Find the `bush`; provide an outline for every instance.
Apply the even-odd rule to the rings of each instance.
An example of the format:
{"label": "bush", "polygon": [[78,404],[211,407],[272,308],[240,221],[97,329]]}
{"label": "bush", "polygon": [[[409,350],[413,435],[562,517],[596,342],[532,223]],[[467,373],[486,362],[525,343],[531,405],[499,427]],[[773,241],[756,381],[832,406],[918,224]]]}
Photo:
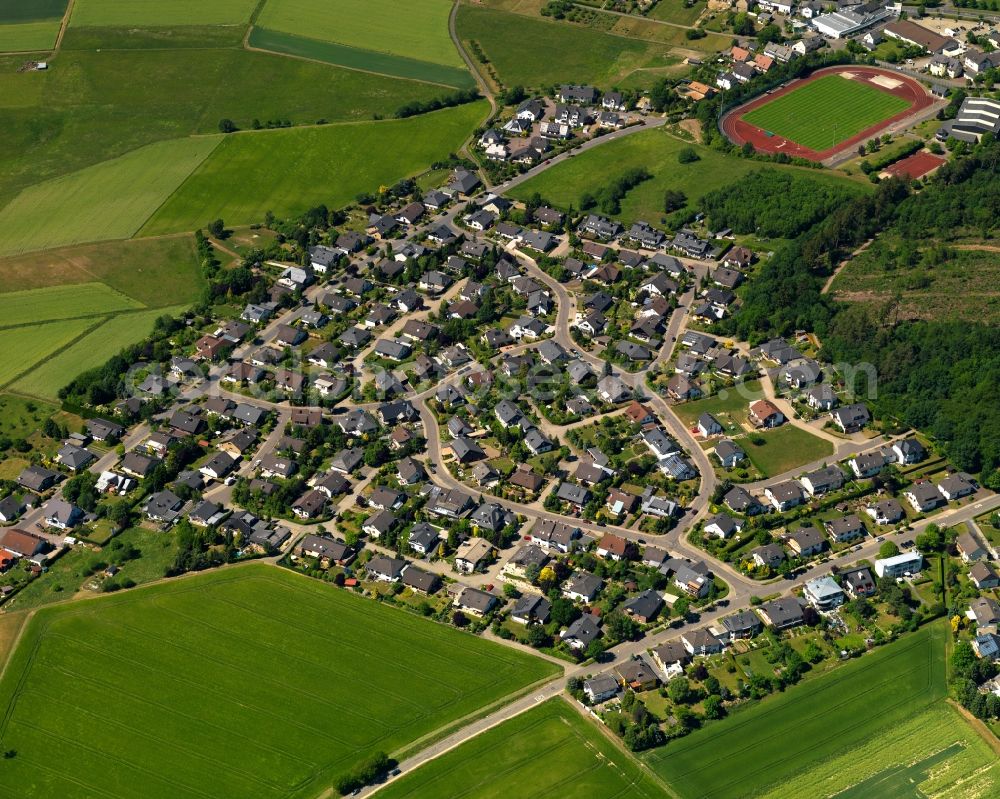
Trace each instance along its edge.
{"label": "bush", "polygon": [[686,164],[696,162],[701,159],[693,147],[685,147],[679,151],[677,158],[679,163]]}
{"label": "bush", "polygon": [[351,772],[338,779],[335,786],[341,796],[346,796],[358,789],[373,783],[390,769],[391,762],[385,752],[377,752],[358,766]]}

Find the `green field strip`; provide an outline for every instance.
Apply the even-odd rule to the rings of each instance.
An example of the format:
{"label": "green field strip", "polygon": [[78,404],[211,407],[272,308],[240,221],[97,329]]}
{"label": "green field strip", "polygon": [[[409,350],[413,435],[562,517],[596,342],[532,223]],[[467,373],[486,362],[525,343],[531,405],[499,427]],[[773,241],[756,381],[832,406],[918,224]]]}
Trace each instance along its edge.
{"label": "green field strip", "polygon": [[909,102],[858,80],[853,80],[837,75],[827,75],[797,88],[746,114],[743,118],[747,123],[816,151],[823,151],[908,108]]}
{"label": "green field strip", "polygon": [[473,738],[456,748],[428,762],[382,789],[379,795],[387,799],[501,799],[526,796],[555,797],[562,799],[615,799],[629,797],[644,799],[662,799],[667,795],[633,758],[607,739],[598,728],[557,697]]}
{"label": "green field strip", "polygon": [[212,152],[224,137],[217,135],[170,140],[148,145],[118,158],[89,167],[74,173],[37,184],[24,190],[0,211],[0,256],[78,243],[131,237],[170,195]]}
{"label": "green field strip", "polygon": [[472,88],[476,85],[475,80],[466,69],[409,58],[404,56],[370,50],[254,27],[249,38],[249,46],[268,51],[321,61],[335,66],[459,88]]}
{"label": "green field strip", "polygon": [[266,29],[323,40],[367,50],[381,51],[414,59],[461,68],[464,63],[449,35],[448,21],[452,5],[451,0],[331,0],[267,0],[255,23]]}
{"label": "green field strip", "polygon": [[[54,606],[34,615],[0,680],[0,701],[6,708],[0,727],[0,745],[17,748],[18,754],[0,776],[0,789],[30,781],[37,795],[68,797],[145,798],[252,796],[256,799],[314,799],[339,775],[377,748],[392,751],[461,718],[466,705],[498,700],[556,670],[544,661],[271,566],[257,564],[231,568],[86,602]],[[493,663],[511,663],[498,683]],[[357,641],[359,647],[344,648],[344,639]],[[58,749],[58,761],[47,754]]]}
{"label": "green field strip", "polygon": [[50,399],[58,398],[58,391],[83,372],[102,366],[113,356],[129,345],[137,343],[152,332],[154,321],[162,315],[176,315],[188,306],[176,306],[164,308],[122,313],[112,317],[77,340],[63,345],[61,349],[49,353],[42,363],[36,362],[36,366],[13,383],[10,388],[17,392]]}
{"label": "green field strip", "polygon": [[187,231],[204,225],[208,219],[222,218],[232,226],[260,222],[269,210],[279,217],[299,214],[321,203],[334,208],[353,202],[357,195],[419,173],[429,165],[456,151],[486,115],[487,105],[480,101],[400,120],[340,124],[231,134],[171,196],[144,225],[139,235],[150,236]]}
{"label": "green field strip", "polygon": [[50,50],[55,44],[61,24],[61,20],[50,20],[13,24],[0,24],[0,52],[34,52]]}
{"label": "green field strip", "polygon": [[109,314],[122,311],[144,309],[143,304],[99,282],[54,286],[24,291],[9,292],[0,294],[0,329],[41,322]]}
{"label": "green field strip", "polygon": [[69,0],[0,0],[0,24],[13,23],[21,23],[61,19],[65,13]]}
{"label": "green field strip", "polygon": [[158,26],[166,27],[191,25],[212,26],[247,24],[258,0],[155,0],[75,0],[69,27]]}
{"label": "green field strip", "polygon": [[[683,797],[694,798],[708,794],[719,799],[732,799],[759,795],[763,790],[885,732],[920,709],[925,708],[946,695],[944,668],[944,627],[933,623],[895,643],[773,697],[757,703],[647,755],[648,764]],[[722,751],[729,766],[724,771],[713,767]]]}
{"label": "green field strip", "polygon": [[40,324],[0,330],[0,352],[4,352],[4,357],[0,359],[0,386],[5,386],[23,375],[27,375],[40,363],[69,345],[100,324],[101,319],[87,318],[56,321]]}

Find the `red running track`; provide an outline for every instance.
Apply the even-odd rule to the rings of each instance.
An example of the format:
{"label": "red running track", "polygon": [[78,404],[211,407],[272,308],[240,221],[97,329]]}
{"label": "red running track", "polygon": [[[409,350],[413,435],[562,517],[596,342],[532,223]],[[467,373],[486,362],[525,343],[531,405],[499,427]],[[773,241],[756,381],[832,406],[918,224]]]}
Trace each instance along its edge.
{"label": "red running track", "polygon": [[[720,128],[729,139],[739,146],[749,141],[757,151],[771,154],[784,153],[790,156],[818,162],[849,149],[855,149],[859,143],[867,141],[892,124],[925,110],[936,102],[917,80],[890,70],[866,66],[845,65],[820,69],[804,79],[796,80],[753,100],[726,113],[720,121]],[[745,121],[744,115],[786,94],[796,90],[815,80],[830,74],[850,74],[856,79],[869,80],[877,76],[884,76],[900,83],[897,87],[891,89],[877,84],[867,84],[910,102],[909,107],[897,114],[865,129],[833,147],[818,152],[778,135],[769,135],[764,130]]]}

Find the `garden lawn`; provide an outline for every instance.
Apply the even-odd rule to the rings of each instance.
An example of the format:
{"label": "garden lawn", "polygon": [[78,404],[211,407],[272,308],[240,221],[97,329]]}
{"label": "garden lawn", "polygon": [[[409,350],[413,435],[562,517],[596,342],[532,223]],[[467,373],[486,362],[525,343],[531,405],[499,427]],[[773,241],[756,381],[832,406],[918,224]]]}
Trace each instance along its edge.
{"label": "garden lawn", "polygon": [[9,439],[25,439],[41,429],[47,419],[58,410],[56,406],[46,403],[9,394],[0,394],[0,435]]}
{"label": "garden lawn", "polygon": [[[59,390],[85,371],[102,366],[106,361],[126,347],[140,341],[151,333],[156,319],[163,315],[175,315],[184,310],[185,305],[147,310],[133,313],[124,313],[111,317],[63,350],[36,362],[36,366],[10,386],[14,391],[44,398],[57,399]],[[1,342],[4,331],[0,331]]]}
{"label": "garden lawn", "polygon": [[462,88],[471,88],[475,86],[475,79],[465,68],[414,59],[391,53],[379,52],[256,27],[251,32],[249,44],[257,48],[325,62],[337,66],[353,69],[369,71],[407,79],[436,83]]}
{"label": "garden lawn", "polygon": [[142,308],[142,304],[100,283],[90,283],[76,285],[63,285],[24,291],[9,292],[0,294],[0,327],[6,328],[52,320],[71,319]]}
{"label": "garden lawn", "polygon": [[171,193],[219,144],[221,136],[171,140],[153,144],[113,160],[30,187],[0,211],[0,256],[82,242],[131,237]]}
{"label": "garden lawn", "polygon": [[143,26],[160,27],[194,25],[235,25],[248,22],[258,0],[182,0],[75,0],[70,21],[70,26]]}
{"label": "garden lawn", "polygon": [[[660,129],[636,133],[615,141],[602,144],[562,162],[512,189],[508,194],[517,199],[527,199],[537,192],[549,202],[563,209],[580,208],[580,199],[585,193],[596,194],[614,178],[633,168],[644,168],[654,176],[630,191],[621,202],[621,213],[616,216],[628,223],[641,219],[656,225],[664,215],[664,194],[667,189],[682,191],[687,199],[686,210],[696,210],[698,199],[709,191],[730,185],[749,172],[761,169],[759,162],[726,155],[714,150],[685,142]],[[792,171],[813,180],[835,181],[838,185],[857,185],[860,192],[862,184],[852,184],[849,179],[834,173],[799,167],[775,165],[764,167]],[[679,151],[692,147],[700,159],[683,165],[678,162]]]}
{"label": "garden lawn", "polygon": [[204,284],[195,249],[193,235],[186,235],[168,238],[123,240],[81,245],[0,259],[0,306],[4,301],[4,293],[72,284],[74,293],[80,289],[79,285],[97,280],[149,307],[179,304],[196,300]]}
{"label": "garden lawn", "polygon": [[743,119],[750,124],[816,151],[822,151],[850,138],[861,131],[906,109],[910,105],[907,101],[874,87],[868,83],[849,79],[839,75],[827,75],[804,85],[744,115]]}
{"label": "garden lawn", "polygon": [[[83,546],[75,546],[51,563],[43,576],[28,583],[5,607],[21,611],[38,608],[55,602],[69,600],[88,583],[95,572],[101,580],[101,573],[114,554],[114,549],[97,552]],[[136,548],[140,554],[138,558],[121,563],[118,581],[127,578],[139,585],[163,578],[165,570],[174,563],[177,551],[176,537],[145,528],[129,528],[115,537],[116,542]]]}
{"label": "garden lawn", "polygon": [[[683,799],[706,796],[723,799],[760,796],[773,787],[783,797],[786,783],[857,747],[895,737],[897,726],[946,696],[944,643],[947,632],[945,625],[936,622],[892,644],[846,664],[829,673],[750,706],[647,755],[647,762]],[[727,767],[718,768],[721,757]]]}
{"label": "garden lawn", "polygon": [[475,6],[460,5],[456,22],[457,32],[464,44],[475,42],[483,51],[506,86],[522,85],[538,88],[562,82],[587,83],[608,87],[640,68],[665,66],[672,62],[663,46],[648,42],[611,35],[584,27]]}
{"label": "garden lawn", "polygon": [[752,437],[741,437],[739,443],[752,463],[766,476],[774,476],[834,454],[833,443],[787,423],[776,429],[759,433],[764,440],[762,445],[755,444]]}
{"label": "garden lawn", "polygon": [[706,7],[700,0],[688,7],[685,0],[659,0],[647,16],[654,19],[692,27]]}
{"label": "garden lawn", "polygon": [[56,41],[61,24],[60,20],[51,20],[13,24],[0,24],[0,52],[12,52],[43,51],[51,49]]}
{"label": "garden lawn", "polygon": [[463,62],[449,36],[448,19],[452,4],[450,0],[410,0],[402,3],[397,0],[268,0],[257,21],[263,28],[324,40],[359,48],[396,54],[419,60],[461,67]]}
{"label": "garden lawn", "polygon": [[[449,92],[445,88],[333,67],[326,64],[241,49],[225,27],[155,28],[156,35],[126,27],[97,29],[70,29],[70,39],[85,50],[61,50],[58,65],[47,72],[17,73],[24,56],[0,56],[0,114],[3,118],[3,144],[0,148],[0,208],[27,186],[121,156],[153,142],[218,132],[220,119],[228,118],[241,128],[250,128],[255,118],[265,125],[270,120],[299,125],[320,121],[371,120],[374,114],[389,116],[406,103],[435,99]],[[74,34],[113,32],[117,37],[110,44],[87,34],[78,40]],[[213,30],[231,37],[224,47],[209,35]],[[59,221],[73,223],[72,216]]]}
{"label": "garden lawn", "polygon": [[891,732],[825,761],[806,771],[783,782],[781,786],[763,795],[761,799],[809,799],[836,794],[839,799],[861,799],[866,796],[884,799],[913,799],[930,796],[934,799],[997,796],[1000,792],[1000,761],[992,749],[958,711],[943,701],[938,701],[926,710],[895,725]]}
{"label": "garden lawn", "polygon": [[553,699],[478,736],[395,781],[379,792],[380,799],[448,799],[453,796],[468,799],[506,799],[510,797],[557,797],[561,799],[664,798],[668,795],[631,757],[608,740],[594,725],[560,699]]}
{"label": "garden lawn", "polygon": [[30,371],[34,365],[62,349],[100,322],[100,318],[86,318],[49,322],[37,325],[0,329],[0,352],[6,353],[0,360],[0,387],[5,386],[23,373]]}
{"label": "garden lawn", "polygon": [[214,218],[223,218],[227,224],[239,225],[262,221],[268,209],[280,217],[300,213],[321,203],[333,208],[352,202],[359,193],[371,191],[417,173],[456,150],[486,114],[486,104],[482,101],[402,120],[237,134],[227,137],[217,151],[167,200],[143,229],[143,236],[190,230]]}
{"label": "garden lawn", "polygon": [[12,796],[29,783],[38,796],[162,797],[251,796],[260,799],[319,796],[340,776],[376,750],[391,752],[556,672],[547,662],[271,566],[253,563],[101,599],[43,610],[32,619],[0,682],[0,700],[7,709],[0,732],[0,745],[18,752],[0,774],[0,792]]}
{"label": "garden lawn", "polygon": [[673,410],[686,426],[694,428],[701,413],[709,413],[716,417],[728,432],[734,432],[747,418],[749,404],[763,396],[760,386],[760,382],[755,380],[744,383],[733,389],[724,389],[713,395],[674,406]]}

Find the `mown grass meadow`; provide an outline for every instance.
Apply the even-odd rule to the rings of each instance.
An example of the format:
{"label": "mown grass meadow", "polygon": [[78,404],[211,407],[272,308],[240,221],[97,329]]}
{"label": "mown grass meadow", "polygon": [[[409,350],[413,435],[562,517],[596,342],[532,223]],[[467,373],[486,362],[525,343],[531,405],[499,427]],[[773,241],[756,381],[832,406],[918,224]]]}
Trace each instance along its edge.
{"label": "mown grass meadow", "polygon": [[45,609],[32,619],[0,682],[0,700],[7,709],[0,731],[0,746],[17,752],[0,773],[0,791],[10,794],[30,784],[38,795],[128,797],[253,796],[257,799],[317,796],[337,777],[374,750],[392,751],[555,672],[546,662],[270,566],[247,565],[88,602]]}

